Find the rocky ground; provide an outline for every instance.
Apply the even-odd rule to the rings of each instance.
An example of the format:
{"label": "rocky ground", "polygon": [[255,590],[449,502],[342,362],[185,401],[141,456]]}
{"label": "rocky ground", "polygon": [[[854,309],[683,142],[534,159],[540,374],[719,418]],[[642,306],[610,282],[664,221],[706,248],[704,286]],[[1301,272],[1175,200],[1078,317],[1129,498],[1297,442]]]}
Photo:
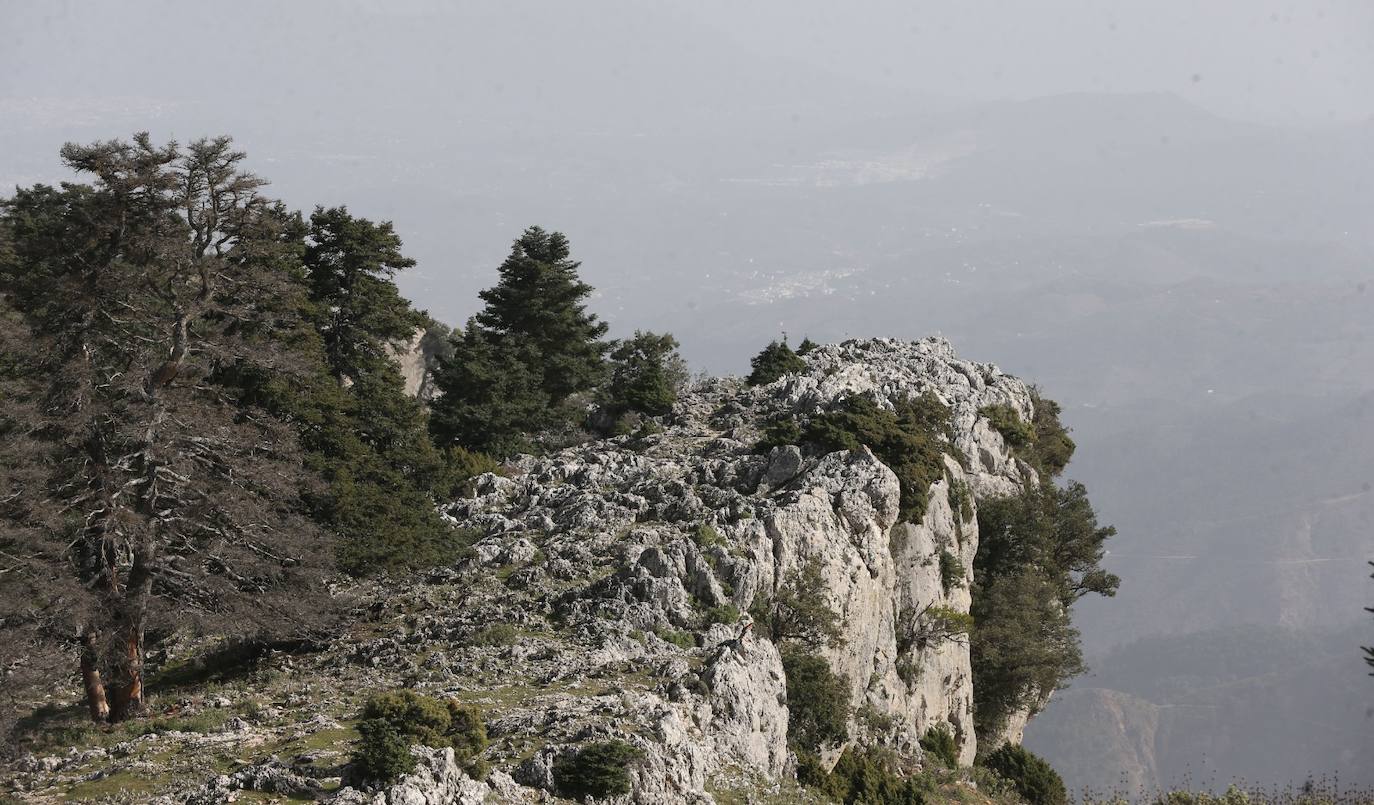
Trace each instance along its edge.
{"label": "rocky ground", "polygon": [[[991,403],[1013,406],[1029,421],[1032,402],[1028,386],[988,365],[961,361],[943,339],[914,342],[868,341],[821,347],[807,355],[808,370],[756,389],[731,378],[702,381],[685,392],[671,415],[631,434],[519,460],[475,481],[472,497],[446,504],[443,513],[475,539],[462,561],[419,577],[340,585],[340,593],[358,612],[352,628],[320,651],[270,654],[245,664],[203,659],[207,639],[174,646],[152,677],[152,718],[101,731],[84,723],[75,685],[36,703],[22,755],[0,795],[33,802],[92,800],[214,803],[322,799],[346,803],[546,802],[555,800],[553,766],[558,757],[592,741],[618,738],[641,749],[627,803],[804,802],[814,795],[797,787],[787,737],[786,682],[777,646],[748,626],[748,610],[808,562],[820,566],[822,595],[841,619],[844,641],[818,650],[850,684],[854,737],[919,761],[918,737],[931,725],[946,724],[959,740],[959,760],[968,765],[974,756],[968,647],[960,638],[912,642],[901,631],[932,605],[965,613],[977,539],[976,499],[1013,491],[1032,471],[1015,457],[978,411]],[[761,426],[775,416],[818,412],[851,395],[866,394],[883,403],[929,391],[952,410],[953,438],[944,478],[933,484],[921,523],[898,522],[898,477],[866,449],[813,456],[791,446],[756,452]],[[480,706],[490,735],[488,779],[472,780],[442,750],[422,749],[418,772],[390,789],[359,790],[343,785],[357,714],[367,695],[396,686]],[[941,578],[940,553],[956,556],[964,577],[952,585]],[[952,771],[950,796],[979,799]]]}

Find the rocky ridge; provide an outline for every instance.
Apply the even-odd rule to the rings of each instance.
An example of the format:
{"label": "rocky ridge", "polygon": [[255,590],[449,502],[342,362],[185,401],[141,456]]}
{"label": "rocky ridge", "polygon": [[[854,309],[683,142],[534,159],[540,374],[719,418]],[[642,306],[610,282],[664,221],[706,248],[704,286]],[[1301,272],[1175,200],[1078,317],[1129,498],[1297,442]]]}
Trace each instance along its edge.
{"label": "rocky ridge", "polygon": [[[1030,387],[993,366],[959,360],[948,341],[932,338],[914,342],[871,340],[819,347],[806,355],[807,370],[755,389],[731,378],[704,380],[683,391],[671,415],[632,434],[577,445],[540,457],[522,457],[472,482],[472,496],[443,505],[443,515],[474,538],[464,560],[403,585],[371,581],[359,592],[363,623],[329,650],[286,663],[282,672],[299,691],[330,687],[346,692],[326,703],[297,694],[302,706],[237,730],[257,745],[315,746],[311,736],[337,733],[368,692],[399,685],[480,706],[488,723],[490,776],[473,781],[442,751],[417,747],[419,770],[389,789],[338,787],[345,744],[324,748],[281,770],[262,760],[165,801],[221,802],[265,778],[311,795],[347,803],[540,802],[556,797],[556,761],[588,742],[618,738],[641,749],[626,803],[712,803],[728,792],[792,790],[787,801],[802,801],[788,744],[787,686],[778,648],[743,615],[807,563],[820,567],[821,595],[840,618],[844,641],[817,649],[849,685],[852,739],[887,746],[915,762],[922,754],[917,739],[932,725],[945,724],[957,738],[961,763],[973,760],[972,683],[966,639],[912,640],[910,630],[931,606],[967,613],[977,534],[976,499],[1010,493],[1034,475],[978,412],[993,403],[1010,406],[1031,420]],[[900,522],[898,477],[867,449],[819,454],[788,445],[756,452],[763,424],[781,415],[815,414],[857,394],[884,405],[930,392],[951,409],[952,437],[944,478],[932,484],[920,523]],[[941,575],[941,552],[954,556],[964,572],[952,585]]]}

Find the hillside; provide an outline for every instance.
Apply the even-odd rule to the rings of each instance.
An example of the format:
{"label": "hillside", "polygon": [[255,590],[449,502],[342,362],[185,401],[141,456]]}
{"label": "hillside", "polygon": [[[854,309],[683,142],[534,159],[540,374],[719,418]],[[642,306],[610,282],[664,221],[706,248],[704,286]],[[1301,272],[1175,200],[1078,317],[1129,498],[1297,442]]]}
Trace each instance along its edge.
{"label": "hillside", "polygon": [[[478,707],[486,726],[485,781],[473,780],[443,751],[418,748],[420,769],[379,795],[389,802],[541,802],[563,787],[559,761],[589,742],[624,741],[641,753],[630,769],[632,802],[730,802],[771,792],[782,801],[802,801],[789,731],[788,639],[744,614],[784,595],[804,568],[815,568],[813,594],[838,616],[840,640],[811,647],[844,682],[846,729],[857,744],[884,747],[931,772],[919,741],[931,726],[944,725],[957,741],[957,761],[967,766],[976,752],[968,640],[956,632],[938,633],[921,624],[934,611],[967,612],[978,538],[977,499],[1011,493],[1030,473],[980,411],[1000,403],[1032,419],[1029,387],[989,365],[960,361],[946,341],[865,341],[817,348],[806,356],[806,370],[754,389],[732,379],[705,380],[684,391],[669,416],[634,433],[577,445],[540,458],[520,457],[473,481],[470,495],[440,508],[472,541],[462,560],[414,577],[338,583],[334,594],[356,614],[352,626],[319,644],[237,652],[188,633],[163,640],[149,677],[151,718],[98,729],[86,723],[73,688],[47,690],[21,725],[23,756],[9,770],[11,794],[37,803],[120,794],[127,801],[223,802],[242,790],[341,802],[375,801],[354,788],[340,789],[363,703],[375,692],[400,687]],[[924,491],[919,522],[904,518],[899,478],[867,449],[818,453],[787,446],[755,451],[765,422],[824,410],[856,394],[887,403],[930,393],[949,407],[950,438],[941,476]]]}

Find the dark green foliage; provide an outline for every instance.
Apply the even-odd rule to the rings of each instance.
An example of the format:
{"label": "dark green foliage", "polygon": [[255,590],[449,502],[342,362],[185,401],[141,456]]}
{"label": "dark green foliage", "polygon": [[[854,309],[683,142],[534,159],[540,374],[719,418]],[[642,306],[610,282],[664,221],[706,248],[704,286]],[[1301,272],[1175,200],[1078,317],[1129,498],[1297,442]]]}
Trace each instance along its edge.
{"label": "dark green foliage", "polygon": [[1032,805],[1066,805],[1068,799],[1064,784],[1058,773],[1045,761],[1019,745],[1006,744],[984,758],[983,764],[1011,783],[1019,794]]}
{"label": "dark green foliage", "polygon": [[534,449],[530,435],[555,424],[558,418],[549,395],[542,387],[541,356],[533,342],[516,337],[497,337],[470,322],[466,330],[451,337],[451,356],[440,361],[434,376],[435,387],[443,394],[431,403],[430,425],[436,444],[446,448],[455,446],[500,458]]}
{"label": "dark green foliage", "polygon": [[655,629],[654,632],[658,637],[666,642],[677,646],[681,648],[690,650],[696,647],[696,640],[694,636],[691,632],[674,630],[661,627]]}
{"label": "dark green foliage", "polygon": [[901,488],[901,518],[918,523],[924,515],[930,485],[945,476],[944,452],[948,449],[950,410],[931,394],[919,398],[898,400],[890,412],[867,397],[850,397],[833,410],[813,417],[802,430],[801,442],[818,445],[827,450],[856,450],[865,445],[897,475]]}
{"label": "dark green foliage", "polygon": [[337,553],[342,569],[356,575],[451,562],[465,542],[434,511],[434,495],[448,492],[446,461],[430,440],[424,406],[404,392],[404,380],[387,350],[392,342],[408,339],[429,320],[401,297],[393,281],[395,272],[414,264],[400,253],[400,241],[388,223],[376,224],[338,209],[317,209],[311,219],[304,251],[305,285],[310,295],[302,310],[316,333],[295,335],[295,349],[317,369],[304,379],[238,365],[222,372],[223,382],[236,384],[252,400],[296,424],[303,445],[309,452],[306,463],[325,483],[306,494],[313,518],[338,536]]}
{"label": "dark green foliage", "polygon": [[971,662],[974,679],[974,714],[976,729],[983,735],[994,734],[1014,710],[1038,705],[1046,695],[1083,670],[1078,631],[1073,628],[1069,614],[1057,597],[1058,585],[1042,571],[1033,567],[1015,573],[991,577],[976,583],[972,609],[975,624],[970,645]]}
{"label": "dark green foliage", "polygon": [[364,780],[391,781],[415,769],[416,760],[409,750],[414,739],[404,734],[389,722],[381,720],[361,721],[357,727],[360,737],[356,743],[351,759],[357,776]]}
{"label": "dark green foliage", "polygon": [[1071,483],[1061,489],[1046,479],[1039,487],[1029,487],[1014,497],[983,501],[978,508],[980,539],[975,565],[972,612],[976,623],[970,648],[974,674],[975,722],[980,732],[991,733],[1015,709],[1036,705],[1044,696],[1084,670],[1077,632],[1072,626],[1070,608],[1081,597],[1089,593],[1112,596],[1120,580],[1100,567],[1106,541],[1116,530],[1099,525],[1082,483]]}
{"label": "dark green foliage", "polygon": [[979,412],[980,416],[987,418],[992,428],[998,431],[1008,445],[1015,449],[1029,447],[1035,440],[1035,432],[1032,426],[1023,420],[1015,408],[1005,404],[984,406]]}
{"label": "dark green foliage", "polygon": [[799,762],[799,779],[803,784],[818,788],[843,805],[924,805],[934,793],[933,786],[923,777],[902,774],[890,752],[874,747],[866,748],[850,747],[843,753],[832,771],[827,776],[816,767],[806,768],[803,777],[803,767]]}
{"label": "dark green foliage", "polygon": [[629,766],[644,756],[641,750],[619,739],[589,744],[574,753],[565,755],[555,762],[553,770],[555,783],[561,795],[580,801],[588,796],[598,799],[626,794],[630,791]]}
{"label": "dark green foliage", "polygon": [[426,322],[426,316],[414,310],[398,291],[393,280],[396,272],[415,266],[415,261],[401,254],[401,241],[390,222],[376,223],[350,215],[344,207],[327,209],[317,207],[310,220],[309,240],[304,257],[311,300],[318,306],[319,327],[329,365],[338,378],[351,378],[383,368],[396,370],[383,348],[387,342],[410,339]]}
{"label": "dark green foliage", "polygon": [[716,624],[724,624],[729,625],[738,622],[740,615],[738,608],[732,604],[728,603],[719,606],[713,607],[705,612],[705,620],[707,625]]}
{"label": "dark green foliage", "polygon": [[784,579],[772,599],[758,598],[751,609],[751,614],[761,630],[776,643],[791,640],[806,645],[833,645],[841,641],[839,618],[824,596],[825,585],[822,578],[820,561],[812,557]]}
{"label": "dark green foliage", "polygon": [[751,386],[767,385],[789,374],[798,373],[806,370],[806,363],[784,341],[773,341],[751,360],[751,372],[745,381]]}
{"label": "dark green foliage", "polygon": [[941,550],[939,556],[940,574],[943,589],[947,592],[963,580],[965,573],[963,565],[958,557],[946,550]]}
{"label": "dark green foliage", "polygon": [[560,403],[571,394],[592,389],[605,378],[606,325],[585,310],[585,301],[594,290],[577,276],[580,263],[571,260],[568,239],[559,232],[549,233],[536,226],[528,228],[514,243],[510,254],[499,269],[499,284],[480,293],[486,307],[476,318],[476,326],[499,342],[513,339],[529,343],[528,368],[537,376],[538,385],[553,403]]}
{"label": "dark green foliage", "polygon": [[462,704],[454,700],[443,702],[405,689],[374,695],[364,706],[358,726],[360,739],[355,746],[353,761],[361,779],[390,780],[413,769],[414,763],[408,748],[415,743],[437,748],[450,747],[454,749],[456,760],[475,772],[484,771],[485,765],[478,757],[487,747],[487,733],[480,711],[475,706]]}
{"label": "dark green foliage", "polygon": [[716,529],[708,523],[699,523],[693,531],[691,537],[694,543],[700,548],[705,549],[726,544],[724,540]]}
{"label": "dark green foliage", "polygon": [[964,521],[970,520],[974,517],[973,494],[966,481],[951,478],[949,494],[949,502],[958,519]]}
{"label": "dark green foliage", "polygon": [[1056,477],[1061,474],[1068,464],[1076,448],[1074,441],[1068,435],[1068,429],[1060,422],[1061,407],[1057,402],[1040,396],[1038,390],[1032,389],[1032,399],[1034,407],[1034,416],[1032,424],[1035,435],[1033,446],[1030,452],[1031,462],[1041,474]]}
{"label": "dark green foliage", "polygon": [[804,356],[818,347],[819,345],[808,337],[805,337],[795,352],[799,356]]}
{"label": "dark green foliage", "polygon": [[953,734],[948,725],[942,723],[930,726],[919,741],[921,747],[928,758],[935,760],[949,768],[955,768],[958,764],[959,747]]}
{"label": "dark green foliage", "polygon": [[257,192],[266,182],[247,172],[227,136],[158,146],[143,132],[132,139],[63,147],[65,166],[95,184],[24,188],[0,203],[0,292],[5,301],[0,363],[7,363],[0,479],[0,545],[7,559],[0,599],[5,644],[27,655],[52,646],[73,658],[71,640],[82,634],[92,718],[117,723],[143,710],[142,681],[145,636],[189,625],[227,635],[257,632],[299,633],[322,622],[330,611],[322,581],[330,569],[327,535],[304,517],[302,493],[318,481],[305,466],[293,421],[263,406],[231,381],[237,367],[305,382],[322,368],[296,341],[316,337],[301,314],[308,305],[300,267],[302,221]]}
{"label": "dark green foliage", "polygon": [[789,713],[788,741],[797,751],[818,752],[822,747],[841,744],[848,738],[847,723],[850,714],[848,680],[834,673],[825,659],[803,647],[788,645],[783,647],[782,658],[787,684],[787,705]]}
{"label": "dark green foliage", "polygon": [[[500,270],[499,284],[480,293],[487,307],[467,324],[465,331],[450,336],[450,354],[439,358],[433,381],[441,394],[431,404],[430,426],[436,443],[445,448],[455,445],[499,458],[535,449],[534,434],[581,420],[584,414],[566,403],[571,395],[592,390],[606,378],[606,325],[585,310],[584,301],[593,289],[577,277],[578,263],[569,259],[568,241],[562,234],[531,227],[518,239]],[[653,402],[646,386],[644,402]]]}
{"label": "dark green foliage", "polygon": [[611,379],[605,394],[607,407],[612,414],[617,415],[634,410],[653,417],[668,414],[677,398],[677,390],[686,380],[685,364],[677,352],[678,343],[671,335],[637,331],[633,338],[617,343],[610,356]]}
{"label": "dark green foliage", "polygon": [[454,445],[443,452],[444,471],[435,484],[435,495],[441,499],[452,499],[470,493],[470,482],[479,475],[500,472],[500,464],[488,455]]}
{"label": "dark green foliage", "polygon": [[761,440],[755,445],[755,452],[766,453],[775,447],[786,445],[796,445],[801,443],[803,436],[801,427],[793,417],[782,417],[768,422],[764,425]]}
{"label": "dark green foliage", "polygon": [[978,511],[980,539],[975,564],[975,574],[979,579],[1015,573],[1025,567],[1038,567],[1057,582],[1056,598],[1066,607],[1088,593],[1113,596],[1120,580],[1100,567],[1100,563],[1105,555],[1105,542],[1117,533],[1113,526],[1100,526],[1083,484],[1074,481],[1061,488],[1047,482],[1011,497],[984,501]]}

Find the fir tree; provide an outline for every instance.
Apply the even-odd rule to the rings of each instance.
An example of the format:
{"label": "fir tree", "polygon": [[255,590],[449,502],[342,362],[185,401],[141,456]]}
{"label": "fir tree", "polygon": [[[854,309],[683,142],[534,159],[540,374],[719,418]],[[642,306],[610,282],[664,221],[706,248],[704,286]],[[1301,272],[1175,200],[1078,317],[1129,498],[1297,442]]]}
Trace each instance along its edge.
{"label": "fir tree", "polygon": [[321,582],[329,554],[322,533],[299,515],[298,492],[311,483],[292,427],[264,411],[230,379],[245,371],[291,378],[303,368],[288,338],[299,330],[302,289],[292,246],[294,218],[257,194],[264,182],[243,170],[228,137],[158,147],[143,133],[129,143],[115,141],[62,148],[67,166],[94,177],[96,184],[24,189],[3,204],[5,255],[0,267],[0,291],[12,300],[28,357],[6,417],[3,464],[16,467],[19,487],[4,500],[6,556],[24,559],[5,569],[0,621],[48,643],[78,634],[80,670],[91,715],[96,720],[120,721],[141,711],[145,634],[191,623],[226,634],[295,630],[327,604]]}
{"label": "fir tree", "polygon": [[440,359],[434,382],[440,395],[432,405],[430,427],[437,443],[443,447],[455,446],[493,456],[504,456],[533,449],[529,435],[553,424],[554,414],[548,392],[543,388],[537,368],[543,357],[528,340],[511,337],[497,338],[470,320],[466,329],[451,336],[451,353]]}
{"label": "fir tree", "polygon": [[549,233],[538,227],[530,227],[515,242],[511,252],[499,270],[499,284],[479,294],[487,306],[476,318],[476,323],[493,343],[514,340],[533,362],[527,367],[540,377],[540,386],[555,406],[572,394],[596,387],[605,378],[605,355],[609,346],[603,339],[608,327],[585,309],[585,300],[594,290],[577,276],[580,263],[571,260],[568,239],[560,233]]}
{"label": "fir tree", "polygon": [[330,209],[317,208],[310,219],[309,242],[304,255],[311,300],[317,304],[316,315],[329,364],[338,378],[355,379],[364,372],[395,367],[384,349],[391,342],[409,339],[427,320],[400,295],[394,283],[395,272],[415,266],[415,261],[401,254],[401,241],[390,222],[376,223],[350,215],[344,206]]}

